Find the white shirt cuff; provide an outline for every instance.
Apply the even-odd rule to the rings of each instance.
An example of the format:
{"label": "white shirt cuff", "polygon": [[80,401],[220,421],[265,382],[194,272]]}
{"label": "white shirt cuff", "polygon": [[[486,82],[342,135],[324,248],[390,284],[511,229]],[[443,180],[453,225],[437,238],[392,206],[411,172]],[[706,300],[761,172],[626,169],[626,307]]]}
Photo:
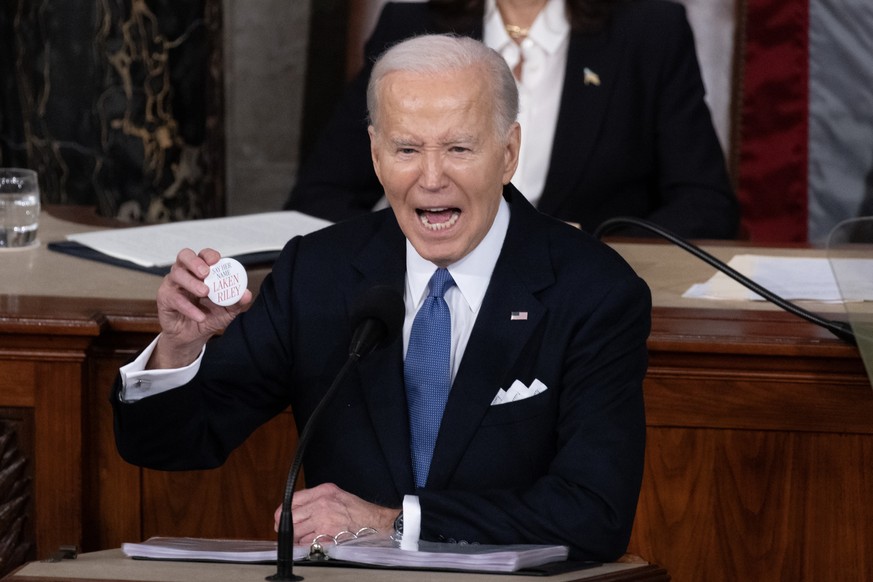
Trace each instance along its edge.
{"label": "white shirt cuff", "polygon": [[163,369],[145,370],[146,366],[156,345],[158,338],[155,338],[145,350],[132,362],[120,368],[122,387],[120,398],[123,402],[135,402],[143,398],[155,395],[183,385],[190,381],[198,372],[205,349],[205,345],[196,360],[187,366],[176,369]]}
{"label": "white shirt cuff", "polygon": [[405,495],[402,508],[403,514],[403,530],[399,547],[403,550],[417,551],[421,527],[421,510],[418,496],[413,495]]}

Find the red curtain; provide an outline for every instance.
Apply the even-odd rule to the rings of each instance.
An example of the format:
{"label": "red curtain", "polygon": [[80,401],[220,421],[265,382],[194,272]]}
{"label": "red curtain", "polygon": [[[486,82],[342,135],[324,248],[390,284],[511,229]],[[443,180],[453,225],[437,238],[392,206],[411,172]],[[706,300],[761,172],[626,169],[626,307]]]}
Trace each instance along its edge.
{"label": "red curtain", "polygon": [[755,242],[786,242],[807,240],[808,78],[808,0],[739,0],[746,12],[739,15],[742,66],[739,115],[739,139],[737,189],[743,212],[743,228],[746,237]]}

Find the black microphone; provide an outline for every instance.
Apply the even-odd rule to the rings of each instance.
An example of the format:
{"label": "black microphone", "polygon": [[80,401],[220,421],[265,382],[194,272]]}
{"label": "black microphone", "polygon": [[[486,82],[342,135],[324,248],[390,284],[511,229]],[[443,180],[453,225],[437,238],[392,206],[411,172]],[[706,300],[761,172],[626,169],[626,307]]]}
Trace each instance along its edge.
{"label": "black microphone", "polygon": [[809,322],[823,327],[840,339],[852,345],[857,345],[856,337],[849,324],[844,322],[825,319],[788,301],[760,285],[707,252],[666,229],[648,221],[632,217],[617,217],[606,220],[594,230],[593,234],[596,238],[600,238],[609,231],[620,225],[630,225],[640,227],[655,233],[707,263],[752,291],[781,308]]}
{"label": "black microphone", "polygon": [[302,462],[303,455],[321,413],[351,369],[360,359],[378,348],[389,345],[400,332],[404,318],[405,310],[401,294],[393,288],[386,286],[375,286],[367,291],[359,301],[351,317],[353,335],[347,360],[309,418],[300,436],[293,463],[287,477],[280,517],[277,546],[277,573],[265,578],[272,581],[298,581],[304,578],[293,573],[293,549],[294,541],[291,503],[294,489]]}
{"label": "black microphone", "polygon": [[354,331],[349,350],[349,357],[356,355],[358,359],[363,357],[379,347],[383,347],[394,340],[401,330],[405,313],[404,303],[401,294],[392,287],[382,285],[371,288],[363,295],[351,317],[351,324]]}

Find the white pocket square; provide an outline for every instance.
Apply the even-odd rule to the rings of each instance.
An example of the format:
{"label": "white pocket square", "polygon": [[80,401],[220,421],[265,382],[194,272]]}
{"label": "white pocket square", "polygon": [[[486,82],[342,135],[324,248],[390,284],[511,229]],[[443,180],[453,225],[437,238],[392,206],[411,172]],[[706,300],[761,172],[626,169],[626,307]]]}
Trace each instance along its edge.
{"label": "white pocket square", "polygon": [[514,381],[508,390],[499,389],[491,404],[493,406],[514,402],[529,398],[541,393],[549,388],[538,379],[534,379],[530,386],[526,386],[519,380]]}

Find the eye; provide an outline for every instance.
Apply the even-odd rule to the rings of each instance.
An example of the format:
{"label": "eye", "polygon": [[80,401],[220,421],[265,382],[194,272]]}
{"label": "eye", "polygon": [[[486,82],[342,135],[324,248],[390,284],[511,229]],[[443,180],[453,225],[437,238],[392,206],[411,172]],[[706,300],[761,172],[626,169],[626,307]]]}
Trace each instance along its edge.
{"label": "eye", "polygon": [[419,147],[417,144],[403,143],[398,142],[393,145],[395,146],[394,155],[401,158],[408,158],[413,156],[418,153]]}

